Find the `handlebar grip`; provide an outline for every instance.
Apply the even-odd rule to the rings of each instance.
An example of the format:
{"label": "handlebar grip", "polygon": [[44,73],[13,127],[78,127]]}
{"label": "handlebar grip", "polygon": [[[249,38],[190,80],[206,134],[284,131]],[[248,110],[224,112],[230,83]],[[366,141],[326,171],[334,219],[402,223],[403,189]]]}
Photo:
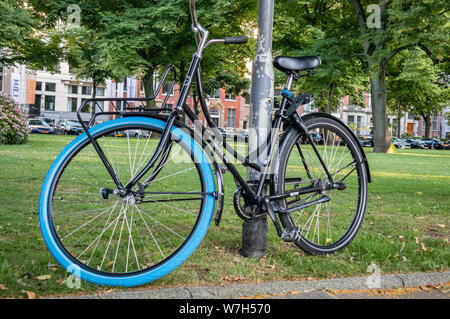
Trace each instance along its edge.
{"label": "handlebar grip", "polygon": [[248,37],[246,36],[239,36],[237,37],[225,37],[225,44],[244,44],[248,43]]}

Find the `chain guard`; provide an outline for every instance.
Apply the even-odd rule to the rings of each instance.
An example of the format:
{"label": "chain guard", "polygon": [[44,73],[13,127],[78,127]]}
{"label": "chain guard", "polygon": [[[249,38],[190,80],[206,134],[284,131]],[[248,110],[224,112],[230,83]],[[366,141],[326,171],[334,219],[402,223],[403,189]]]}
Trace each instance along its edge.
{"label": "chain guard", "polygon": [[245,203],[245,199],[243,196],[243,192],[241,187],[237,187],[237,189],[235,190],[233,198],[233,202],[234,208],[238,216],[242,219],[246,221],[254,221],[257,216],[259,210],[259,206],[257,205],[250,205],[246,204],[242,205],[241,200],[242,199],[243,199]]}

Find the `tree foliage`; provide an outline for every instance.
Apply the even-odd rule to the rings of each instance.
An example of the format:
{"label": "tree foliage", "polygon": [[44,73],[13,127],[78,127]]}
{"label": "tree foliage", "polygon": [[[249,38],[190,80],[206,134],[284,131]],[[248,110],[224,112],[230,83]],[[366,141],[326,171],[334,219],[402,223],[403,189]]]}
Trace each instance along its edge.
{"label": "tree foliage", "polygon": [[0,3],[0,64],[10,66],[19,63],[23,63],[34,69],[42,69],[45,67],[50,71],[56,71],[62,55],[62,51],[60,46],[61,40],[60,35],[52,28],[47,30],[46,26],[45,17],[25,2],[13,0],[2,0]]}

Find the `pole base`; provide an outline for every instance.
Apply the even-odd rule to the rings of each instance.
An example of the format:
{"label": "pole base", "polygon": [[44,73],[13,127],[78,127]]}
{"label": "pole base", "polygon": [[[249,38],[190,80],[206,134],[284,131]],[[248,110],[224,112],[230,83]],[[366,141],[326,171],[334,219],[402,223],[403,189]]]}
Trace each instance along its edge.
{"label": "pole base", "polygon": [[246,221],[243,222],[242,231],[242,243],[241,256],[248,258],[254,257],[255,258],[260,258],[264,257],[266,253],[267,241],[268,226],[267,215],[255,219],[257,220],[252,222]]}

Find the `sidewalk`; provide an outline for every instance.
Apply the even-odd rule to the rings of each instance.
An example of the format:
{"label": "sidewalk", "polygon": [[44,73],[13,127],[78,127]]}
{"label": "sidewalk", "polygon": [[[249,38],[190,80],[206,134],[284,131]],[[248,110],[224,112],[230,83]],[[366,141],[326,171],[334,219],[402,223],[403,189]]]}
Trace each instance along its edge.
{"label": "sidewalk", "polygon": [[113,299],[221,299],[244,298],[267,299],[320,299],[377,298],[417,298],[450,299],[450,271],[435,273],[391,274],[375,276],[304,281],[289,281],[252,284],[231,284],[223,286],[207,286],[152,289],[133,289],[109,292],[92,295],[80,295],[66,298]]}

